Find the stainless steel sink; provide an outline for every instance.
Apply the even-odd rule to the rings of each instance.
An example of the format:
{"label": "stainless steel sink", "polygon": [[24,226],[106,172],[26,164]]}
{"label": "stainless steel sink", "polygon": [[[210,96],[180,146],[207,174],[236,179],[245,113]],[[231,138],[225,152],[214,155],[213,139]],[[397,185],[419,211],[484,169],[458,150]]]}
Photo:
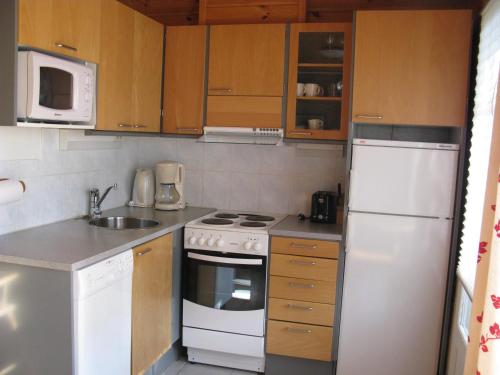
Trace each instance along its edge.
{"label": "stainless steel sink", "polygon": [[142,218],[130,217],[117,217],[112,216],[110,217],[104,217],[96,219],[90,222],[91,225],[93,225],[104,228],[120,230],[127,229],[145,229],[152,228],[157,226],[161,223],[155,220]]}

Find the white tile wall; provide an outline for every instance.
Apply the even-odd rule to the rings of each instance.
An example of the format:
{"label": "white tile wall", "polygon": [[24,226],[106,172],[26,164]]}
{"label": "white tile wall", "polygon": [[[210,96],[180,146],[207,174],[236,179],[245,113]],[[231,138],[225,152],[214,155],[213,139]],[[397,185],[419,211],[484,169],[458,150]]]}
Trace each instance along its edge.
{"label": "white tile wall", "polygon": [[[184,163],[186,168],[185,198],[189,204],[236,210],[252,210],[294,214],[309,211],[311,194],[317,190],[336,190],[337,183],[345,183],[345,161],[340,150],[304,150],[291,145],[279,146],[265,146],[197,143],[194,139],[181,139],[142,137],[125,137],[115,149],[61,151],[59,145],[59,130],[43,129],[42,133],[41,160],[0,160],[0,177],[25,180],[28,189],[21,201],[0,206],[0,234],[80,216],[87,213],[88,191],[91,187],[104,188],[116,182],[119,186],[118,191],[112,191],[103,205],[104,209],[124,205],[130,198],[135,167],[154,167],[155,162],[161,160],[178,160]],[[5,135],[0,128],[0,137]]]}

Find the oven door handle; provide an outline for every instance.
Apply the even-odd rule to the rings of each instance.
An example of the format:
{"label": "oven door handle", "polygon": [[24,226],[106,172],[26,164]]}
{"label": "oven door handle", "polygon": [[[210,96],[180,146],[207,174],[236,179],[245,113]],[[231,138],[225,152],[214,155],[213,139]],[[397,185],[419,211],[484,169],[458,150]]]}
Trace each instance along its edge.
{"label": "oven door handle", "polygon": [[188,252],[188,258],[210,262],[217,263],[233,264],[250,265],[262,265],[262,259],[258,259],[236,258],[231,258],[212,256],[207,255]]}

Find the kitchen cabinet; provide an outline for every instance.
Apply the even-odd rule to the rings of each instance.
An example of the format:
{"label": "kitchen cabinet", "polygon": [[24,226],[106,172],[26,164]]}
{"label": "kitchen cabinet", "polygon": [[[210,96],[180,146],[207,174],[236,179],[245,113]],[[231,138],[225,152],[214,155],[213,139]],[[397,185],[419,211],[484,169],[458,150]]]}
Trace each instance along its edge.
{"label": "kitchen cabinet", "polygon": [[166,28],[164,97],[163,106],[164,115],[163,120],[163,132],[177,134],[202,134],[204,102],[205,94],[205,71],[207,26],[175,26]]}
{"label": "kitchen cabinet", "polygon": [[335,242],[286,237],[273,236],[271,242],[271,252],[268,309],[267,339],[266,352],[270,354],[321,361],[331,361],[333,349],[333,333],[336,287],[336,283],[339,251],[339,243]]}
{"label": "kitchen cabinet", "polygon": [[221,25],[211,26],[210,31],[208,86],[207,115],[206,126],[273,127],[281,127],[282,100],[284,87],[285,45],[286,26],[282,24],[271,24],[269,25]]}
{"label": "kitchen cabinet", "polygon": [[97,63],[99,62],[100,46],[101,0],[19,0],[19,8],[18,44],[25,46],[33,47]]}
{"label": "kitchen cabinet", "polygon": [[288,96],[286,134],[287,138],[310,139],[346,140],[348,127],[350,90],[350,77],[352,38],[352,23],[339,23],[305,24],[291,24],[288,81]]}
{"label": "kitchen cabinet", "polygon": [[353,88],[352,121],[363,123],[461,127],[466,125],[472,16],[470,10],[423,10],[421,11],[361,11],[356,13],[356,32]]}
{"label": "kitchen cabinet", "polygon": [[161,95],[163,44],[163,25],[114,0],[102,2],[101,49],[98,81],[97,130],[143,132],[160,132]]}
{"label": "kitchen cabinet", "polygon": [[132,297],[132,374],[142,374],[163,354],[171,347],[173,333],[171,328],[172,312],[172,280],[173,234],[168,234],[139,246],[133,249],[134,257],[134,263]]}

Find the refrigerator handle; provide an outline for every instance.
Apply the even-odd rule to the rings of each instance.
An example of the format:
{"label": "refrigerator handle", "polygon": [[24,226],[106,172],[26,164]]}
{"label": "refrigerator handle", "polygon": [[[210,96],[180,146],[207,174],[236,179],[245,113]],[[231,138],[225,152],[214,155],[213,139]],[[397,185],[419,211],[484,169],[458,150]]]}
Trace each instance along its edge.
{"label": "refrigerator handle", "polygon": [[344,251],[346,255],[349,251],[350,237],[349,233],[350,233],[348,222],[349,222],[349,218],[351,215],[350,211],[349,213],[348,211],[345,224],[347,229],[346,232],[345,242]]}

